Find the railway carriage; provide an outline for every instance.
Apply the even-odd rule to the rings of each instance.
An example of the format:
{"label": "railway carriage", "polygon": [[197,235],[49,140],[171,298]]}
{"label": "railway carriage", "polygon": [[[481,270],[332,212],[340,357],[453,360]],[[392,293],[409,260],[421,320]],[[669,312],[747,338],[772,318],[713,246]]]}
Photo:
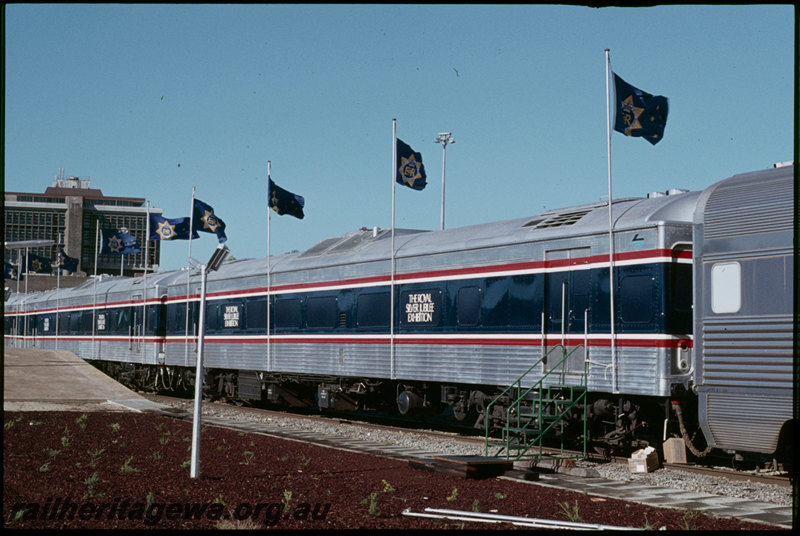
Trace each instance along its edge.
{"label": "railway carriage", "polygon": [[[365,228],[323,241],[305,251],[258,259],[233,261],[208,274],[204,334],[205,386],[208,394],[322,407],[370,408],[391,406],[404,415],[427,408],[446,409],[457,419],[482,424],[502,420],[514,411],[499,394],[515,382],[519,389],[555,384],[585,387],[589,395],[569,420],[598,447],[634,448],[699,427],[709,447],[772,454],[791,424],[791,299],[792,292],[791,215],[786,216],[793,166],[730,178],[702,192],[675,190],[612,202],[613,248],[609,239],[608,204],[600,203],[544,212],[537,216],[438,231],[395,229],[393,256],[391,230]],[[193,384],[199,328],[200,275],[180,271],[129,279],[111,278],[55,293],[11,297],[6,303],[6,343],[69,349],[133,385],[178,388]],[[768,193],[779,203],[781,217],[753,232],[760,197]],[[740,307],[734,311],[728,286],[733,278],[729,270],[740,274]],[[36,328],[59,309],[60,333]],[[758,290],[777,279],[788,292]],[[749,344],[752,335],[764,343],[756,348]]]}
{"label": "railway carriage", "polygon": [[755,450],[759,452],[772,452],[778,448],[787,449],[783,456],[791,457],[789,446],[793,430],[794,372],[797,365],[795,311],[797,295],[794,285],[796,223],[794,219],[795,183],[794,166],[788,165],[768,170],[737,175],[708,187],[699,198],[695,216],[695,300],[696,366],[693,384],[699,398],[699,421],[709,445],[730,450]]}

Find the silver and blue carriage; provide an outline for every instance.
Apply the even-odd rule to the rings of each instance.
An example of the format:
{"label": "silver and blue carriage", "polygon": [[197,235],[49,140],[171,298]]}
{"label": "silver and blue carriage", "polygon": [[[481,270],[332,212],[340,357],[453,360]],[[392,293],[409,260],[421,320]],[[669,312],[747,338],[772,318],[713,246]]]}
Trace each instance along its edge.
{"label": "silver and blue carriage", "polygon": [[174,272],[132,278],[109,276],[95,277],[75,287],[28,294],[16,294],[6,301],[6,317],[16,324],[16,334],[12,343],[20,346],[71,351],[82,358],[116,362],[156,365],[163,361],[164,339],[161,317],[164,311],[162,300],[166,295],[166,282],[179,274]]}
{"label": "silver and blue carriage", "polygon": [[[544,213],[540,216],[434,232],[399,230],[395,232],[394,277],[392,267],[390,230],[364,229],[322,242],[306,251],[271,257],[269,282],[266,260],[235,261],[208,275],[205,351],[206,367],[263,373],[262,377],[290,375],[358,380],[363,378],[447,384],[507,386],[556,343],[575,348],[588,340],[590,390],[667,397],[675,383],[687,386],[691,375],[691,220],[697,193],[676,192],[672,194],[613,203],[617,313],[612,351],[609,293],[609,245],[607,204],[603,203]],[[189,366],[194,363],[196,319],[192,304],[199,296],[199,276],[188,277],[171,281],[167,303],[166,364]],[[586,349],[579,350],[567,364],[568,381],[581,383]],[[270,326],[267,331],[266,296],[271,295]],[[394,315],[391,306],[391,287],[394,291]]]}

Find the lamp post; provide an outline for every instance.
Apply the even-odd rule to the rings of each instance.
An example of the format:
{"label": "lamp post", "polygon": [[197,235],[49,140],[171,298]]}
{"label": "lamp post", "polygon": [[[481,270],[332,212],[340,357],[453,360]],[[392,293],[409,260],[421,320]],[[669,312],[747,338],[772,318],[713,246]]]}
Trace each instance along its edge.
{"label": "lamp post", "polygon": [[190,256],[189,263],[191,267],[200,270],[201,286],[201,292],[199,306],[198,333],[195,386],[191,459],[190,478],[198,478],[200,471],[200,434],[202,409],[202,391],[204,372],[203,359],[205,328],[205,320],[207,277],[209,272],[218,270],[229,254],[229,248],[221,243],[214,252],[207,264],[201,264]]}
{"label": "lamp post", "polygon": [[445,175],[446,153],[446,146],[456,142],[451,136],[451,132],[446,133],[439,133],[435,141],[437,143],[441,143],[443,147],[442,181],[442,190],[441,213],[441,230],[444,230],[445,208]]}

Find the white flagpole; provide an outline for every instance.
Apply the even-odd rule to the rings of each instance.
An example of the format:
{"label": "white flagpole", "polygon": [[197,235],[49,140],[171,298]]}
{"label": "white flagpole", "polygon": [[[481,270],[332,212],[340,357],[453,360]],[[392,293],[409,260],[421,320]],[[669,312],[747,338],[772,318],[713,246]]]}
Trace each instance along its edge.
{"label": "white flagpole", "polygon": [[267,287],[266,307],[267,329],[267,371],[271,371],[271,350],[270,325],[271,315],[270,316],[271,289],[271,210],[269,194],[269,182],[271,179],[271,161],[268,160],[268,177],[267,200]]}
{"label": "white flagpole", "polygon": [[[58,265],[57,272],[57,295],[55,329],[55,349],[58,350],[59,336],[59,325],[60,293],[60,276],[62,268],[62,257],[66,255],[61,248],[62,234],[58,233],[57,256]],[[61,249],[62,255],[58,255],[59,250]]]}
{"label": "white flagpole", "polygon": [[609,264],[609,283],[610,305],[610,338],[611,358],[612,380],[612,392],[617,393],[617,380],[615,333],[614,266],[614,244],[613,231],[612,198],[611,159],[611,123],[610,92],[609,85],[610,57],[609,55],[610,49],[605,48],[606,64],[606,92],[607,114],[607,156],[608,188]]}
{"label": "white flagpole", "polygon": [[186,311],[185,328],[185,342],[184,346],[185,350],[185,364],[188,365],[189,355],[189,322],[190,302],[189,298],[190,294],[191,268],[191,249],[194,231],[193,228],[194,210],[195,186],[192,187],[192,196],[190,208],[190,221],[188,255],[187,263],[189,267],[187,271]]}
{"label": "white flagpole", "polygon": [[94,360],[95,338],[95,331],[96,321],[95,317],[96,311],[96,291],[98,275],[97,272],[99,252],[101,245],[102,235],[99,228],[99,218],[96,222],[96,231],[94,271],[93,299],[92,320],[92,357]]}
{"label": "white flagpole", "polygon": [[393,124],[392,167],[392,175],[391,179],[392,189],[391,239],[391,272],[390,295],[390,378],[395,380],[395,356],[394,333],[394,295],[395,273],[395,184],[397,169],[397,147],[396,124],[396,118],[392,119]]}
{"label": "white flagpole", "polygon": [[150,224],[149,220],[150,210],[150,203],[148,199],[147,203],[146,230],[144,238],[145,244],[144,266],[143,283],[143,307],[142,330],[142,340],[143,344],[142,348],[147,348],[144,344],[146,329],[146,323],[147,319],[146,312],[147,273],[149,254],[149,246]]}
{"label": "white flagpole", "polygon": [[[29,259],[29,249],[26,245],[25,250],[25,271],[26,275],[25,280],[25,292],[26,296],[25,303],[25,309],[27,309],[28,289],[28,281],[30,276],[29,269],[30,262]],[[29,316],[25,314],[23,325],[23,347],[27,347],[27,338],[28,332]]]}

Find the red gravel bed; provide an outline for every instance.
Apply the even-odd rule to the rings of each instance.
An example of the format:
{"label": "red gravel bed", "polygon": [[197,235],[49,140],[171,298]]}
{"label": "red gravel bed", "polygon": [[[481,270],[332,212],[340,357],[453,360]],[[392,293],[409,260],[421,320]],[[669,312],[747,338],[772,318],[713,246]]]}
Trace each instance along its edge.
{"label": "red gravel bed", "polygon": [[405,462],[206,426],[201,431],[200,478],[190,478],[192,423],[161,416],[135,413],[4,412],[3,459],[3,512],[5,528],[137,529],[146,528],[188,529],[245,528],[327,529],[509,529],[509,524],[463,523],[459,521],[417,518],[401,515],[404,509],[421,512],[428,507],[525,517],[644,528],[715,530],[761,530],[780,527],[709,517],[696,512],[652,507],[502,479],[469,480],[411,468]]}

